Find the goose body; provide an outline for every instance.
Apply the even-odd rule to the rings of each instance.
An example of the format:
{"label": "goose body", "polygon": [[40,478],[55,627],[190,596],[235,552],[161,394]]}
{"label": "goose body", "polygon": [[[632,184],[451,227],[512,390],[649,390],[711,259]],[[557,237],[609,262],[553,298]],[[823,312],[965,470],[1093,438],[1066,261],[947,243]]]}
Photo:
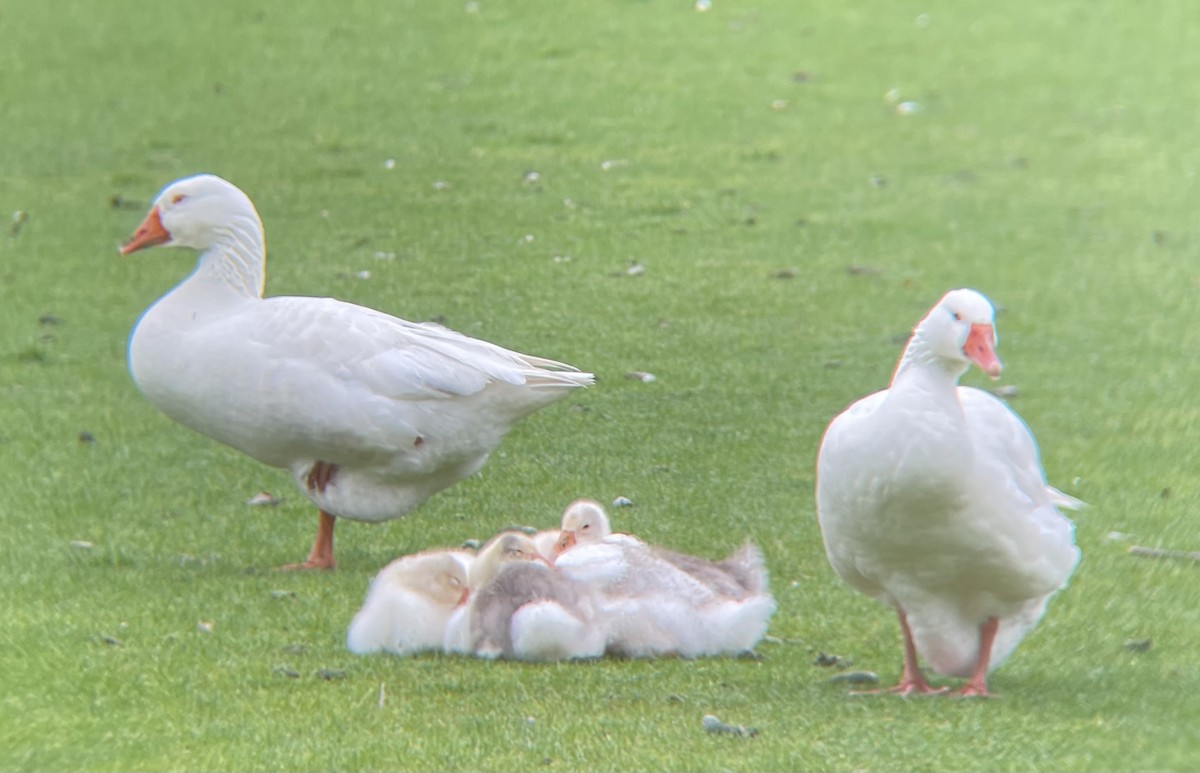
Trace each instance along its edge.
{"label": "goose body", "polygon": [[468,587],[468,573],[473,557],[469,552],[441,550],[402,556],[384,567],[372,581],[363,605],[352,620],[347,637],[348,648],[353,652],[360,654],[384,651],[400,655],[441,648],[449,619],[464,597]]}
{"label": "goose body", "polygon": [[915,657],[920,654],[938,674],[970,678],[961,691],[968,695],[987,695],[986,674],[1000,666],[1043,615],[1050,597],[1065,586],[1079,558],[1072,524],[1057,508],[1083,504],[1049,486],[1045,479],[1034,438],[1025,423],[1001,401],[985,391],[956,384],[971,363],[997,378],[1002,368],[995,354],[994,313],[990,301],[973,290],[949,292],[917,326],[888,388],[856,401],[828,425],[818,453],[816,496],[818,517],[830,563],[845,582],[897,610],[905,643],[905,668],[897,692],[933,692],[919,672]]}
{"label": "goose body", "polygon": [[589,590],[562,575],[543,558],[531,538],[516,532],[507,532],[499,535],[482,548],[470,572],[470,601],[451,618],[443,644],[448,651],[469,653],[488,658],[499,657],[530,661],[548,661],[597,657],[603,654],[606,637],[602,621],[598,620]]}
{"label": "goose body", "polygon": [[551,360],[525,355],[427,323],[412,323],[375,310],[329,298],[279,296],[264,298],[265,252],[261,222],[248,197],[230,183],[208,174],[172,182],[161,192],[142,226],[122,249],[124,254],[158,244],[190,247],[201,252],[195,271],[143,313],[128,341],[130,375],[146,398],[170,418],[271,466],[289,470],[298,488],[322,513],[316,543],[303,568],[332,568],[334,517],[376,522],[403,516],[437,492],[476,472],[516,421],[594,380],[592,375]]}
{"label": "goose body", "polygon": [[580,499],[568,507],[562,518],[563,535],[555,565],[565,576],[597,591],[602,616],[607,620],[607,651],[627,657],[649,657],[669,654],[691,657],[740,653],[751,649],[763,636],[777,605],[767,589],[767,578],[760,551],[749,542],[721,563],[650,545],[628,534],[612,533],[607,515],[598,503]]}

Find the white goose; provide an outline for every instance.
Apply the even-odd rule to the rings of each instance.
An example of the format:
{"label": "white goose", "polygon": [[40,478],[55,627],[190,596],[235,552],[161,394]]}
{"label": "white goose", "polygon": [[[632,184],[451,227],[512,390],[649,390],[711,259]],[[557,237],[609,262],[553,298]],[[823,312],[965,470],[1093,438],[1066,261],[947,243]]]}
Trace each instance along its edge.
{"label": "white goose", "polygon": [[963,695],[987,695],[987,674],[1001,664],[1043,615],[1049,598],[1065,586],[1079,558],[1072,524],[1055,506],[1079,507],[1083,504],[1047,485],[1034,439],[1024,422],[1000,400],[982,390],[956,385],[972,362],[994,379],[1002,372],[995,350],[994,310],[989,300],[974,290],[949,291],[916,327],[888,388],[856,401],[828,425],[817,457],[816,508],[829,560],[837,573],[854,588],[896,608],[904,641],[904,668],[899,684],[890,690],[901,694],[939,692],[927,683],[916,664],[919,653],[938,674],[969,678],[959,692]]}
{"label": "white goose", "polygon": [[264,297],[265,254],[262,225],[253,204],[241,190],[216,176],[200,175],[169,183],[121,254],[156,245],[187,247],[201,251],[195,272],[144,312],[129,338],[128,357],[132,378],[149,401],[174,420],[233,447],[266,464],[289,470],[299,488],[320,510],[317,536],[307,561],[286,568],[332,568],[334,516],[376,522],[403,516],[435,493],[476,472],[516,421],[594,380],[592,375],[555,361],[517,353],[431,324],[415,324],[374,310],[324,297]]}
{"label": "white goose", "polygon": [[385,651],[400,655],[441,648],[448,620],[457,607],[465,601],[468,589],[469,569],[474,557],[470,552],[458,550],[437,550],[403,556],[386,565],[372,581],[363,605],[352,620],[347,635],[347,646],[353,652],[362,654]]}

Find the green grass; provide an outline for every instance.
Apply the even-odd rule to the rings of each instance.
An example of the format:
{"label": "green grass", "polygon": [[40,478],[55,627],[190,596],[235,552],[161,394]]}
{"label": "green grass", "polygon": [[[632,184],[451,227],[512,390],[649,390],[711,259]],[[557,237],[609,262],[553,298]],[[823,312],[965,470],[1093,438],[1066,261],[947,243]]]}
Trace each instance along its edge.
{"label": "green grass", "polygon": [[[0,634],[0,770],[936,770],[1194,770],[1200,763],[1200,590],[1194,565],[1129,557],[1128,544],[1200,550],[1197,291],[1200,25],[1188,0],[1153,3],[717,1],[703,14],[685,0],[424,2],[417,0],[162,3],[0,0],[0,434],[0,579],[7,612]],[[454,329],[596,371],[600,383],[518,426],[481,474],[438,496],[402,522],[339,528],[339,570],[315,577],[269,571],[305,554],[315,518],[286,477],[170,423],[139,396],[124,368],[124,340],[141,310],[190,270],[192,257],[170,251],[115,255],[161,184],[200,170],[227,176],[254,198],[268,228],[268,292],[338,296],[417,320],[441,317]],[[1093,505],[1075,518],[1084,561],[1039,627],[991,681],[1001,700],[853,699],[812,661],[823,650],[895,679],[901,653],[893,615],[842,585],[827,566],[813,512],[813,458],[824,424],[854,398],[886,384],[905,332],[948,287],[978,287],[1000,304],[1000,354],[1052,481]],[[547,526],[573,497],[634,500],[614,514],[619,528],[702,555],[721,555],[750,534],[765,548],[780,608],[760,658],[533,666],[443,657],[352,657],[344,633],[374,571],[399,553],[483,536],[514,521]],[[705,735],[703,714],[761,728],[753,740]],[[248,509],[242,501],[262,488],[286,497],[278,509]],[[891,88],[920,109],[901,116],[884,97]],[[657,375],[649,385],[624,378],[635,369]],[[1144,654],[1124,648],[1133,638],[1154,640]],[[643,276],[620,276],[632,260],[646,267]]]}

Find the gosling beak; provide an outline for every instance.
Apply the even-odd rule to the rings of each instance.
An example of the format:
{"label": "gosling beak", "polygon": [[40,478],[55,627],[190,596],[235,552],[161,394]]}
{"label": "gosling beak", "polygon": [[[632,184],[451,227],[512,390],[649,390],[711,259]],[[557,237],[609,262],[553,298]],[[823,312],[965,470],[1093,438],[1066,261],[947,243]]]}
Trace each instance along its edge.
{"label": "gosling beak", "polygon": [[574,531],[562,531],[559,538],[554,545],[553,552],[556,557],[575,545],[577,541]]}
{"label": "gosling beak", "polygon": [[171,237],[162,224],[159,210],[157,205],[150,210],[145,219],[132,236],[119,250],[121,255],[127,255],[143,248],[161,244],[169,241]]}

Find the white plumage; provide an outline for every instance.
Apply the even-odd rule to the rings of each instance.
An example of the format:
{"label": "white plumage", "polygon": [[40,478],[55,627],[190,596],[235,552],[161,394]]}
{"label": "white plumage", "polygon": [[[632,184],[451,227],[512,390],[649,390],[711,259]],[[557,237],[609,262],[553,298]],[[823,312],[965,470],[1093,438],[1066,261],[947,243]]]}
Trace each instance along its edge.
{"label": "white plumage", "polygon": [[441,648],[448,620],[454,611],[465,599],[468,586],[468,571],[475,556],[465,551],[438,550],[403,556],[388,564],[372,581],[363,605],[352,620],[347,637],[348,649],[359,654],[385,651],[400,655]]}
{"label": "white plumage", "polygon": [[122,249],[123,255],[158,243],[201,250],[195,272],[144,312],[129,340],[128,357],[132,377],[147,399],[175,421],[231,446],[268,465],[289,470],[300,490],[322,511],[317,539],[303,568],[333,567],[333,516],[377,522],[405,515],[435,493],[477,471],[515,422],[577,388],[593,383],[593,376],[558,362],[522,354],[433,325],[413,323],[367,308],[329,298],[264,297],[265,252],[261,222],[249,198],[232,184],[208,174],[172,182],[160,193],[142,226]]}
{"label": "white plumage", "polygon": [[447,627],[444,643],[446,651],[468,653],[488,658],[502,657],[530,661],[545,661],[597,657],[603,654],[605,641],[603,625],[597,618],[589,589],[563,576],[540,556],[532,539],[518,532],[505,532],[497,536],[481,549],[470,571],[470,602],[452,617]]}
{"label": "white plumage", "polygon": [[986,674],[1003,662],[1044,613],[1049,598],[1065,586],[1079,558],[1072,524],[1056,508],[1083,504],[1046,484],[1033,436],[1022,420],[1001,401],[985,391],[956,385],[972,362],[995,379],[1002,368],[995,354],[994,311],[988,299],[973,290],[948,292],[916,327],[888,388],[855,402],[828,425],[818,453],[816,495],[818,516],[829,560],[837,573],[851,586],[897,609],[906,646],[905,671],[896,692],[933,692],[917,668],[917,653],[939,674],[970,678],[961,693],[986,696]]}
{"label": "white plumage", "polygon": [[562,518],[563,536],[558,543],[565,548],[555,560],[555,566],[567,577],[598,592],[600,614],[607,623],[607,651],[627,657],[644,657],[673,654],[689,657],[740,653],[751,649],[763,636],[777,605],[767,589],[767,577],[760,550],[749,542],[724,561],[715,562],[648,544],[628,534],[613,534],[606,513],[598,503],[581,499],[568,507]]}

